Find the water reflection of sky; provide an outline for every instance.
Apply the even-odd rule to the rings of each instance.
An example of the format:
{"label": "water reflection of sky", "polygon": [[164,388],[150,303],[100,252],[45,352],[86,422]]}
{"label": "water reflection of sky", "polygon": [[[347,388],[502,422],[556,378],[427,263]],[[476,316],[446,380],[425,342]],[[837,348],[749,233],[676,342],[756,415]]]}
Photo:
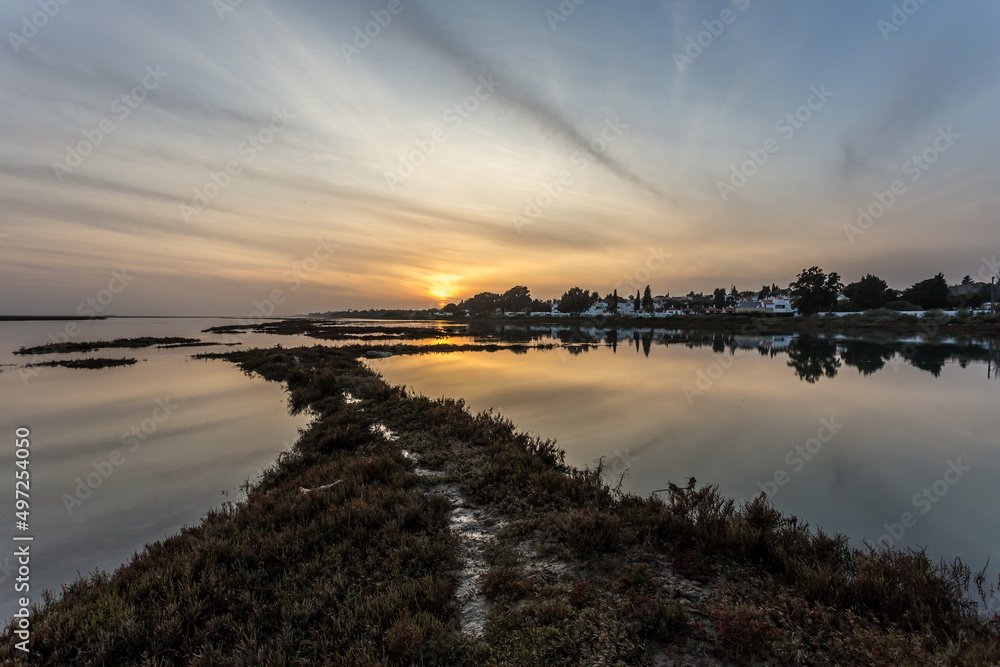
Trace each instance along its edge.
{"label": "water reflection of sky", "polygon": [[[5,366],[0,374],[0,431],[11,445],[0,450],[0,476],[14,480],[13,433],[22,424],[32,429],[30,526],[33,535],[32,600],[39,603],[43,587],[58,591],[61,585],[98,568],[113,570],[148,542],[158,540],[199,521],[209,509],[240,497],[239,485],[254,478],[297,438],[297,428],[307,425],[308,416],[289,417],[283,386],[248,377],[228,362],[190,360],[197,347],[162,350],[147,348],[132,350],[103,350],[91,356],[131,356],[143,360],[134,366],[99,370],[42,369],[25,384],[17,367]],[[127,320],[85,322],[78,341],[154,335],[195,337],[214,320]],[[12,349],[46,343],[49,334],[63,331],[64,322],[0,323],[0,364],[22,364],[31,359],[11,354]],[[9,499],[0,510],[9,533],[13,526],[13,501]],[[86,485],[88,475],[110,470],[114,470],[93,489]],[[0,617],[5,618],[13,611],[12,596],[3,595]],[[0,551],[0,579],[4,576],[3,566],[12,549]],[[137,426],[139,436],[123,441],[123,435]],[[115,451],[120,453],[120,465],[108,464]],[[71,514],[65,499],[84,496],[81,504],[70,501]],[[143,425],[157,428],[145,434]],[[270,336],[269,346],[280,341]]]}
{"label": "water reflection of sky", "polygon": [[[435,354],[370,361],[391,382],[405,384],[428,395],[463,397],[474,411],[494,407],[527,431],[559,441],[572,465],[589,465],[602,456],[610,472],[628,469],[623,488],[643,494],[693,476],[735,498],[749,498],[769,487],[776,507],[827,529],[874,542],[907,511],[917,517],[900,542],[929,548],[933,556],[961,556],[973,565],[999,560],[1000,530],[993,480],[1000,470],[998,431],[992,420],[1000,390],[995,374],[996,346],[990,339],[918,339],[724,335],[638,327],[613,330],[574,326],[472,325],[466,331],[447,326],[439,339],[370,341],[366,344],[561,343],[567,346],[545,351]],[[0,429],[8,434],[23,423],[32,427],[32,528],[36,536],[33,580],[36,588],[53,588],[95,568],[114,569],[144,544],[197,522],[209,508],[239,497],[237,486],[273,462],[278,451],[288,448],[307,419],[288,417],[283,387],[251,378],[224,361],[193,361],[189,355],[240,348],[115,349],[53,358],[91,356],[136,357],[137,366],[96,371],[43,368],[25,384],[19,366],[32,359],[11,354],[16,348],[46,343],[65,330],[65,322],[0,322]],[[253,347],[353,344],[357,340],[327,341],[303,335],[207,334],[201,330],[235,321],[199,319],[120,319],[80,323],[79,341],[144,336],[181,336]],[[65,496],[118,449],[125,460],[71,515],[66,509]],[[122,443],[122,434],[148,419],[164,398],[180,407],[132,451]],[[942,479],[951,461],[971,469],[922,515],[913,497]],[[838,425],[836,434],[809,455],[810,439],[819,436],[824,420]],[[441,327],[441,323],[351,321],[351,326]],[[13,454],[0,451],[0,473],[13,479]],[[3,508],[4,521],[12,521],[12,507]],[[0,616],[10,613],[6,597]]]}
{"label": "water reflection of sky", "polygon": [[[405,384],[426,395],[463,397],[473,411],[495,408],[541,438],[556,438],[572,464],[583,467],[604,456],[608,470],[629,469],[623,488],[643,495],[692,476],[737,499],[753,497],[766,487],[777,507],[832,532],[843,532],[856,544],[875,541],[907,511],[918,521],[899,542],[914,547],[927,546],[932,556],[961,556],[974,565],[1000,559],[1000,517],[985,509],[997,506],[995,480],[1000,472],[1000,434],[994,415],[1000,403],[1000,381],[995,377],[996,349],[989,340],[949,341],[910,347],[894,340],[828,340],[799,337],[720,336],[637,329],[627,335],[586,337],[562,329],[531,337],[597,344],[573,350],[532,351],[525,355],[465,353],[394,358],[370,362],[392,383]],[[931,503],[913,497],[943,478],[949,462],[972,468]],[[824,419],[839,426],[829,442],[812,441],[820,432]]]}

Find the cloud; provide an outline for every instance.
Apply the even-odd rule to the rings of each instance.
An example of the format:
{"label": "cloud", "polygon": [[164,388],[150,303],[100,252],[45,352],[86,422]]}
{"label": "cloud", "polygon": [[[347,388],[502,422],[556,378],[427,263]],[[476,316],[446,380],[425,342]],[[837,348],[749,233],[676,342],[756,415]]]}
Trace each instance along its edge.
{"label": "cloud", "polygon": [[[494,68],[488,60],[455,35],[439,27],[440,22],[424,13],[415,5],[410,5],[401,16],[403,23],[412,37],[428,50],[436,54],[473,80],[495,74]],[[509,72],[504,72],[499,78],[502,84],[494,95],[511,108],[534,121],[543,128],[551,132],[573,148],[585,148],[593,141],[559,110],[520,82]],[[596,161],[622,179],[662,199],[670,200],[659,188],[615,158],[606,153],[595,154]]]}

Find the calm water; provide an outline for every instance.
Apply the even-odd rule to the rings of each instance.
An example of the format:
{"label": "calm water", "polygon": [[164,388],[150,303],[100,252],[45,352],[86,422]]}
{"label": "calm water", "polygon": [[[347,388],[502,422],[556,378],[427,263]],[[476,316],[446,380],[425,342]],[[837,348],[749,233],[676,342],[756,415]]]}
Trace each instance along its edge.
{"label": "calm water", "polygon": [[[14,430],[23,425],[32,430],[30,534],[34,536],[31,580],[33,601],[40,601],[43,588],[59,591],[61,585],[97,569],[113,570],[148,542],[173,534],[183,526],[196,524],[208,510],[240,497],[239,485],[254,478],[297,438],[297,429],[308,424],[307,416],[289,417],[283,386],[247,376],[228,362],[190,360],[200,348],[106,350],[87,355],[58,355],[60,359],[83,356],[135,357],[140,360],[135,366],[100,370],[41,369],[25,383],[18,368],[6,364],[24,364],[29,358],[11,355],[13,349],[49,342],[49,334],[63,332],[64,322],[0,323],[0,433],[5,444],[0,451],[0,475],[6,490],[2,493],[3,541],[10,546],[13,532]],[[209,320],[124,320],[86,321],[74,341],[97,340],[150,335],[221,338],[197,333],[203,328],[228,322]],[[0,619],[13,614],[12,547],[0,550]],[[246,336],[247,345],[275,345],[275,337]],[[140,437],[122,443],[122,436],[135,427]],[[119,465],[109,461],[117,450]]]}
{"label": "calm water", "polygon": [[1000,515],[996,512],[1000,474],[1000,381],[994,375],[998,352],[989,340],[953,341],[916,345],[893,339],[863,340],[688,335],[664,330],[619,330],[613,333],[568,328],[512,327],[492,332],[507,340],[557,340],[584,345],[574,350],[448,354],[393,358],[370,362],[389,380],[430,396],[463,397],[474,412],[492,408],[511,418],[520,428],[557,441],[575,466],[591,465],[602,456],[612,474],[628,470],[622,488],[644,495],[694,476],[700,483],[717,483],[726,495],[746,500],[766,490],[777,507],[832,532],[844,533],[854,544],[875,543],[883,536],[905,546],[926,547],[933,557],[960,556],[975,566],[1000,562]]}
{"label": "calm water", "polygon": [[[464,397],[472,410],[498,409],[524,429],[558,441],[572,465],[591,465],[602,456],[611,475],[628,470],[622,487],[644,495],[692,476],[738,499],[754,497],[763,487],[779,509],[851,538],[855,545],[887,536],[903,545],[926,547],[934,557],[960,556],[975,566],[1000,562],[996,481],[1000,468],[999,383],[994,374],[998,354],[989,340],[949,341],[915,345],[896,340],[819,340],[791,337],[692,336],[675,331],[628,328],[609,333],[591,329],[508,326],[477,328],[451,341],[564,342],[575,347],[546,351],[438,354],[370,361],[391,382],[405,384],[427,395]],[[81,356],[134,356],[141,362],[133,367],[98,370],[42,369],[25,383],[19,366],[29,359],[11,354],[18,347],[45,343],[66,325],[59,322],[0,323],[0,430],[8,444],[0,450],[0,477],[14,487],[13,433],[19,425],[32,428],[31,476],[32,598],[38,602],[42,588],[53,589],[95,569],[113,570],[144,545],[197,522],[210,509],[240,497],[239,486],[273,463],[277,453],[288,448],[309,418],[288,416],[283,386],[248,377],[227,362],[191,360],[200,348],[107,350]],[[81,323],[80,341],[142,336],[185,336],[228,342],[237,338],[198,333],[225,320],[123,319]],[[240,335],[246,346],[340,344],[298,336]],[[12,613],[9,549],[0,552],[1,619]],[[5,536],[15,533],[11,493],[2,508]],[[122,440],[134,427],[144,438]]]}

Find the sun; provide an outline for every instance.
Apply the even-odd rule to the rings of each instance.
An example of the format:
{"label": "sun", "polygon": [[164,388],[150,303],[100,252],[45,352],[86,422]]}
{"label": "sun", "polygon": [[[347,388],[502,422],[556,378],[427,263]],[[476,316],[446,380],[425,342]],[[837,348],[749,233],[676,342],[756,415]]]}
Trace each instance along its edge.
{"label": "sun", "polygon": [[438,274],[434,276],[430,276],[428,280],[429,284],[427,288],[428,295],[440,302],[443,305],[453,298],[458,294],[458,288],[457,284],[461,277],[453,275]]}

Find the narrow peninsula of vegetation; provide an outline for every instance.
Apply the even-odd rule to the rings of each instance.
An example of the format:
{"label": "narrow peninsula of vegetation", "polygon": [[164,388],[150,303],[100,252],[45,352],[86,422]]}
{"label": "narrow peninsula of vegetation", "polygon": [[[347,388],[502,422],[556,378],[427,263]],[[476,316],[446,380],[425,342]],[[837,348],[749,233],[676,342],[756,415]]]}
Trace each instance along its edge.
{"label": "narrow peninsula of vegetation", "polygon": [[34,364],[29,364],[28,367],[60,367],[72,369],[98,369],[133,365],[137,363],[136,358],[86,358],[88,359],[55,360]]}
{"label": "narrow peninsula of vegetation", "polygon": [[175,337],[138,337],[134,338],[122,338],[111,341],[76,342],[65,342],[53,343],[15,350],[14,354],[27,355],[85,353],[105,349],[135,349],[156,346],[160,348],[207,346],[223,345],[226,343],[206,342],[195,338]]}
{"label": "narrow peninsula of vegetation", "polygon": [[[591,471],[569,468],[555,445],[517,431],[513,424],[495,413],[470,414],[461,400],[432,400],[387,384],[361,360],[383,346],[306,347],[246,350],[208,356],[229,360],[248,372],[287,384],[291,411],[311,410],[317,419],[241,502],[212,513],[198,526],[151,545],[112,574],[96,574],[76,582],[31,614],[30,664],[241,664],[561,665],[732,664],[984,665],[1000,662],[1000,621],[982,616],[967,591],[991,587],[960,563],[935,565],[921,552],[853,549],[844,538],[810,530],[802,521],[778,514],[762,497],[738,507],[712,487],[691,480],[645,498],[625,494],[606,484],[601,464]],[[9,627],[0,650],[0,663],[21,662]]]}

